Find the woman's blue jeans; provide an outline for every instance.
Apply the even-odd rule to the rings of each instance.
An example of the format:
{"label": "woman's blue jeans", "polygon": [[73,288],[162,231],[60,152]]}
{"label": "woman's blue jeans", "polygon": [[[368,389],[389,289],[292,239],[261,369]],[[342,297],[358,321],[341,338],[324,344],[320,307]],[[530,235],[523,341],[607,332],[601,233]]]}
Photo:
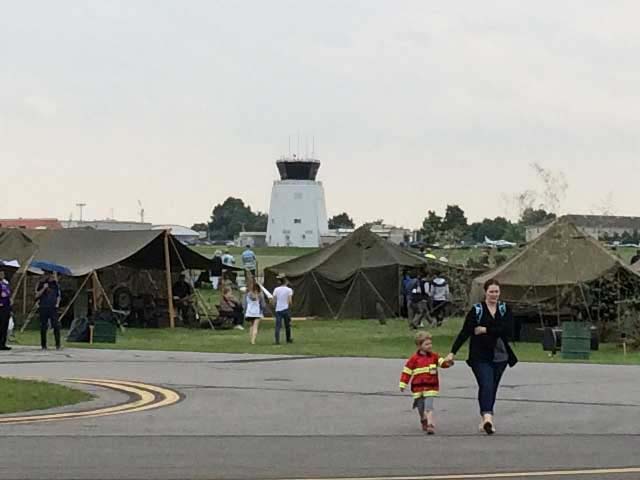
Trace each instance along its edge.
{"label": "woman's blue jeans", "polygon": [[493,415],[495,402],[500,381],[508,363],[506,362],[474,362],[471,367],[479,387],[478,394],[478,398],[481,415],[488,414]]}

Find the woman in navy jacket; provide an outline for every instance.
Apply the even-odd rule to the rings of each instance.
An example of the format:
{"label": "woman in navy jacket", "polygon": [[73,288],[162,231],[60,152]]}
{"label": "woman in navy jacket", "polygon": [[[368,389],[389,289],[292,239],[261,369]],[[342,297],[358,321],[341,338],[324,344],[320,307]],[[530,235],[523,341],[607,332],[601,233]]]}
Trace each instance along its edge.
{"label": "woman in navy jacket", "polygon": [[518,361],[515,354],[509,344],[509,339],[512,329],[512,315],[506,304],[499,302],[500,292],[500,284],[496,279],[490,279],[484,285],[485,299],[482,303],[474,305],[467,315],[463,326],[452,347],[446,360],[453,360],[455,355],[465,342],[470,338],[468,359],[467,363],[471,368],[478,384],[478,398],[482,420],[480,428],[490,435],[495,433],[495,429],[493,416],[496,397],[500,381],[507,366],[513,367]]}

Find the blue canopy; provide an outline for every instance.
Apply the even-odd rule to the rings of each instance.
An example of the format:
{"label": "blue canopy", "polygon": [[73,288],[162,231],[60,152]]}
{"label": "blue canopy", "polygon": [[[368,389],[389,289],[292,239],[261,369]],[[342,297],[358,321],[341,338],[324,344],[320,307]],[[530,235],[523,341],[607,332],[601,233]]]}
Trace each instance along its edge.
{"label": "blue canopy", "polygon": [[71,276],[72,274],[71,270],[68,267],[51,262],[43,261],[33,261],[30,266],[36,268],[38,268],[44,271],[54,272],[65,275]]}

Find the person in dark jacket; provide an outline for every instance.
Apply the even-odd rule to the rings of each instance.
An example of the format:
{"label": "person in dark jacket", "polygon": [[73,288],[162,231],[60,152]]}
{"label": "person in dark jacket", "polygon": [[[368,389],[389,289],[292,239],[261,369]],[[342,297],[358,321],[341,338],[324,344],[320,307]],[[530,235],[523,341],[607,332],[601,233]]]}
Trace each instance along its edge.
{"label": "person in dark jacket", "polygon": [[469,351],[467,363],[471,368],[478,384],[478,397],[480,409],[481,420],[480,428],[490,435],[495,433],[494,414],[494,407],[497,393],[502,376],[507,366],[513,367],[519,361],[508,343],[512,328],[512,315],[506,304],[499,302],[500,292],[500,285],[497,280],[491,279],[484,283],[485,300],[481,303],[474,305],[467,315],[461,330],[451,348],[451,353],[446,357],[446,361],[452,361],[458,351],[466,341],[470,338]]}
{"label": "person in dark jacket", "polygon": [[12,295],[10,284],[5,278],[5,272],[0,270],[0,351],[7,351],[12,349],[8,346],[6,344],[10,319],[12,311],[12,303],[11,299]]}
{"label": "person in dark jacket", "polygon": [[61,291],[55,274],[51,272],[45,272],[45,277],[38,282],[35,292],[35,297],[39,304],[41,343],[42,350],[47,350],[47,330],[50,323],[53,330],[57,350],[61,350],[60,329],[60,323],[58,319],[58,309],[60,305],[61,297]]}
{"label": "person in dark jacket", "polygon": [[222,276],[223,271],[222,254],[221,250],[217,250],[214,255],[210,272],[210,279],[214,290],[219,290],[219,285],[220,279]]}

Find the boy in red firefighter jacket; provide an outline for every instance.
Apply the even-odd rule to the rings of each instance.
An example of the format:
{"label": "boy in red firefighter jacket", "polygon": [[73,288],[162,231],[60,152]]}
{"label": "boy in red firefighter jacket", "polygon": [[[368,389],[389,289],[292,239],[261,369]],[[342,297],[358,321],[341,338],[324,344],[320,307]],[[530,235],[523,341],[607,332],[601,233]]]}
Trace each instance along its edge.
{"label": "boy in red firefighter jacket", "polygon": [[432,337],[430,333],[422,331],[416,335],[415,342],[419,350],[407,360],[402,372],[399,387],[402,392],[410,382],[414,401],[413,408],[417,408],[423,430],[429,434],[435,434],[435,429],[433,418],[433,411],[434,397],[438,396],[439,390],[438,367],[449,368],[453,363],[447,361],[432,350]]}

